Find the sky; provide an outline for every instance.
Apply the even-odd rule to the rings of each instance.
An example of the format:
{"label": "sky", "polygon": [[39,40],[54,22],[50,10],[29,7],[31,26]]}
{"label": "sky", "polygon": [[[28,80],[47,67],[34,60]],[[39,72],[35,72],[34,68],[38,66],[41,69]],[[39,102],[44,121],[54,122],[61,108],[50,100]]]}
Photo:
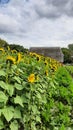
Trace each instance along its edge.
{"label": "sky", "polygon": [[0,38],[6,40],[8,43],[13,44],[18,44],[24,46],[25,48],[29,48],[33,46],[42,47],[55,47],[53,46],[62,47],[67,47],[68,45],[73,43],[73,0],[0,0]]}

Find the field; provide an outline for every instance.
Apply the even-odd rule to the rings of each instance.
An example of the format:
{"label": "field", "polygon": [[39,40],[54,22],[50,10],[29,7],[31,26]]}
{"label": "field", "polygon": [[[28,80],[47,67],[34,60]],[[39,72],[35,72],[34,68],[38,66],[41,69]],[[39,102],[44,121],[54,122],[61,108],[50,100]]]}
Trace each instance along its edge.
{"label": "field", "polygon": [[26,53],[18,52],[15,50],[10,50],[10,48],[7,49],[9,50],[4,50],[4,48],[0,48],[0,130],[73,130],[73,66],[66,66],[53,59],[39,55],[35,53],[32,53],[27,51]]}

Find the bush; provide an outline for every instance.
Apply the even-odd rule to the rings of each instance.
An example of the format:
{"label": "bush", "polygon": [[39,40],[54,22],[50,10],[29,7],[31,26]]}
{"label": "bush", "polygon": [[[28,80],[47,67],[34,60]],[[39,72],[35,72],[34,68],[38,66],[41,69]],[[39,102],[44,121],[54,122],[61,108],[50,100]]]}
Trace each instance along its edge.
{"label": "bush", "polygon": [[[42,113],[42,120],[44,125],[45,123],[45,127],[47,127],[51,130],[64,130],[71,129],[71,130],[73,129],[73,125],[71,124],[73,124],[72,120],[73,116],[72,117],[73,107],[73,82],[72,78],[64,66],[62,67],[60,67],[56,72],[54,77],[55,81],[54,79],[54,84],[52,84],[51,89],[51,90],[49,90],[49,86],[47,92],[52,94],[50,95],[52,96],[48,96],[47,99],[47,103],[44,107],[44,111]],[[54,87],[53,91],[52,88],[52,87]],[[54,93],[51,93],[51,91],[52,89],[52,92]]]}
{"label": "bush", "polygon": [[61,88],[61,86],[65,87],[69,87],[71,85],[72,81],[72,77],[71,76],[65,67],[60,67],[57,71],[55,75],[56,76],[56,80]]}
{"label": "bush", "polygon": [[67,63],[72,63],[71,52],[70,50],[66,48],[62,48],[62,51],[64,55],[64,61],[65,65]]}

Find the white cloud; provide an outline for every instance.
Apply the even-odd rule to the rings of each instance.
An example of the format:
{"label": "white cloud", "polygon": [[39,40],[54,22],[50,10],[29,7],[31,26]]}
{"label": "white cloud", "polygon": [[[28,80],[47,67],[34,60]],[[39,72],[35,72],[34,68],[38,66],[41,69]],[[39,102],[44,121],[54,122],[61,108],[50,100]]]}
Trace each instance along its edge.
{"label": "white cloud", "polygon": [[63,0],[63,2],[61,2],[61,0],[40,0],[27,0],[29,1],[23,0],[24,1],[16,0],[10,0],[10,1],[8,4],[0,6],[0,37],[5,39],[9,42],[11,43],[15,43],[20,44],[25,46],[23,47],[38,46],[67,46],[68,44],[69,43],[73,41],[73,26],[72,28],[73,22],[73,13],[72,0],[68,1],[69,0]]}

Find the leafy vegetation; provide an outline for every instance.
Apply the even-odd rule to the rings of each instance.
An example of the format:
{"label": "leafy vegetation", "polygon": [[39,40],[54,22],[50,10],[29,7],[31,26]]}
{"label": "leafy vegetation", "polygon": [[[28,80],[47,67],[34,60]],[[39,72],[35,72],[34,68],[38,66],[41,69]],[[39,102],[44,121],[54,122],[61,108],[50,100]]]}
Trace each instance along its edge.
{"label": "leafy vegetation", "polygon": [[67,48],[61,48],[64,55],[64,64],[70,63],[68,64],[73,64],[73,44],[69,44]]}
{"label": "leafy vegetation", "polygon": [[70,49],[66,48],[62,48],[62,51],[64,55],[64,64],[68,63],[72,63],[71,53]]}
{"label": "leafy vegetation", "polygon": [[69,72],[72,77],[73,77],[73,66],[69,65],[70,66],[67,65],[65,66],[68,72]]}
{"label": "leafy vegetation", "polygon": [[51,130],[72,130],[73,128],[73,114],[72,116],[73,110],[73,80],[68,71],[63,65],[54,59],[52,59],[48,57],[44,57],[35,53],[31,53],[27,52],[28,53],[19,52],[8,47],[7,46],[8,50],[5,50],[5,48],[0,48],[0,130]]}

